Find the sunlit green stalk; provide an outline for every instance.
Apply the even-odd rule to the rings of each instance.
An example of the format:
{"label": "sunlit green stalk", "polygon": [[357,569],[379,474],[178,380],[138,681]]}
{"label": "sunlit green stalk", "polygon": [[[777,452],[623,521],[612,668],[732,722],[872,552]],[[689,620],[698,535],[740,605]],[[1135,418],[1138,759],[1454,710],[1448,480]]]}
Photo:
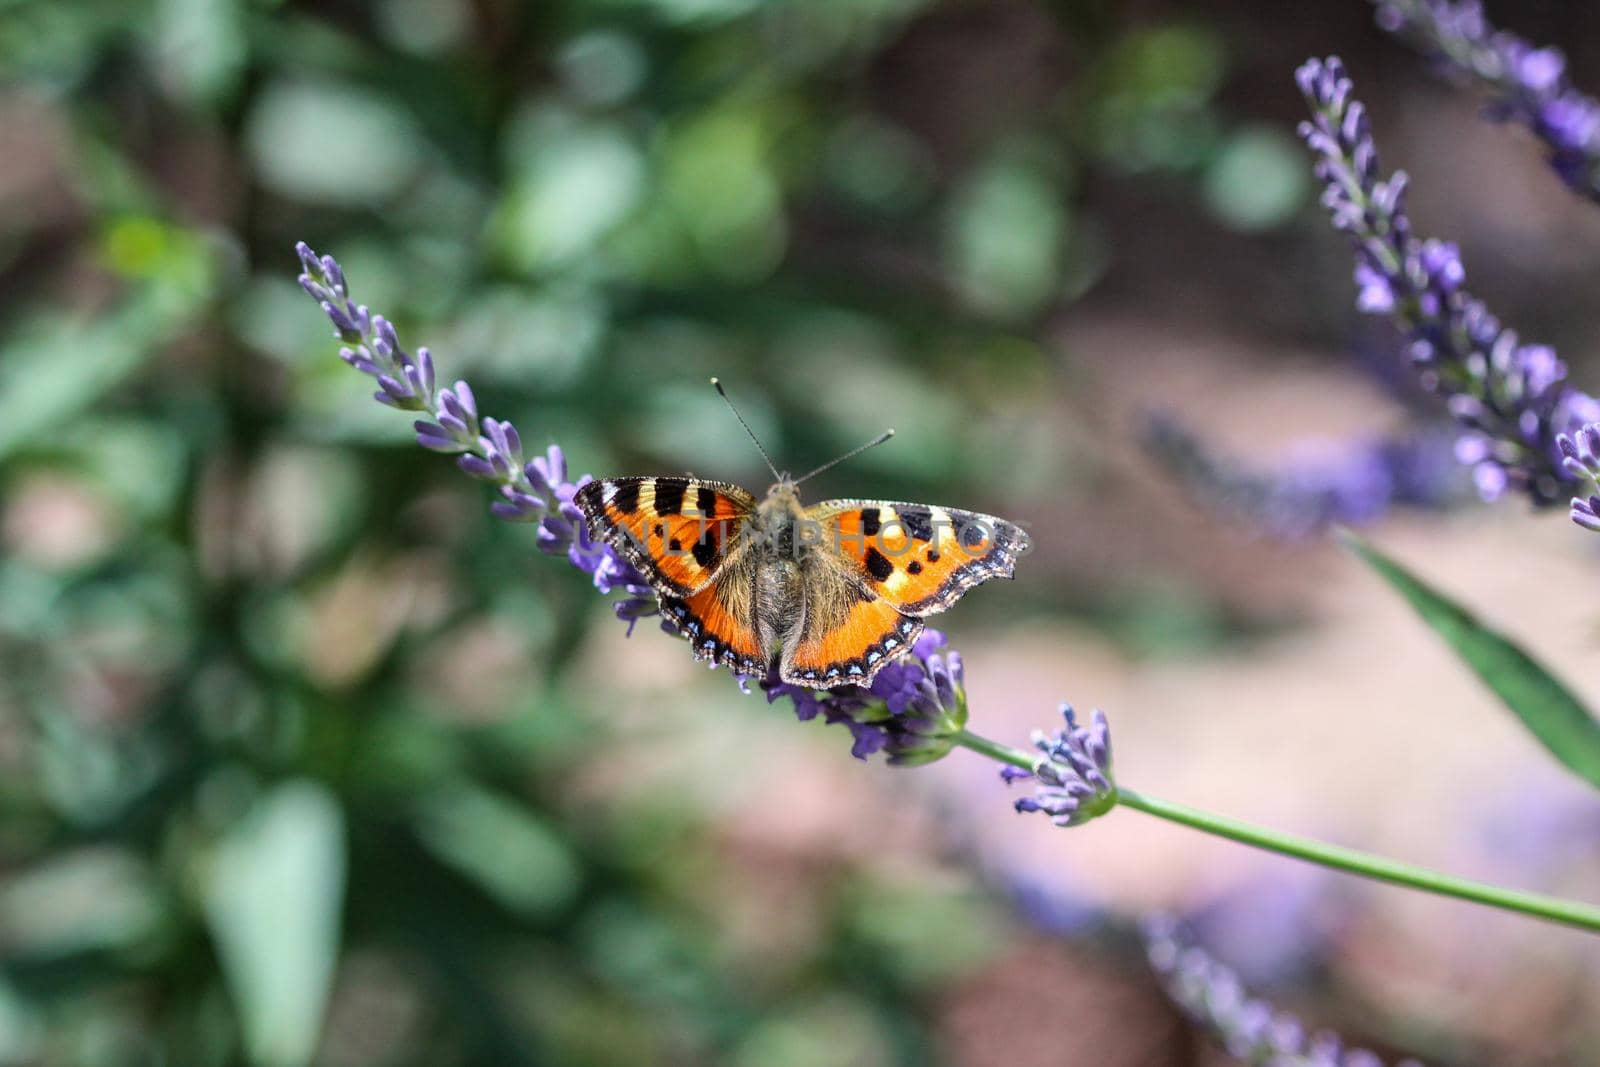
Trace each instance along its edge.
{"label": "sunlit green stalk", "polygon": [[[1120,786],[1115,790],[1118,805],[1235,841],[1344,872],[1440,895],[1471,901],[1600,933],[1600,907],[1540,894],[1525,892],[1454,876],[1358,851],[1258,826],[1161,799]],[[1032,772],[1037,762],[1037,756],[964,730],[955,739],[956,743],[977,753]]]}

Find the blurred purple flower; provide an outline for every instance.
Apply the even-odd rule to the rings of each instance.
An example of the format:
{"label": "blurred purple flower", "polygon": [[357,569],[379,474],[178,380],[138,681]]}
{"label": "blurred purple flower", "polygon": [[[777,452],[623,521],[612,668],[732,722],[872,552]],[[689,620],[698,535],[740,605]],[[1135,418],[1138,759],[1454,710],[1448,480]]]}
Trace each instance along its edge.
{"label": "blurred purple flower", "polygon": [[1058,875],[1042,876],[1023,871],[1002,870],[991,876],[1023,918],[1045,932],[1064,937],[1079,936],[1109,921],[1106,909],[1089,897],[1062,886]]}
{"label": "blurred purple flower", "polygon": [[1592,867],[1592,860],[1600,843],[1600,810],[1593,802],[1592,795],[1552,781],[1535,785],[1525,782],[1505,785],[1474,798],[1462,819],[1485,866],[1512,879],[1540,885],[1577,884]]}
{"label": "blurred purple flower", "polygon": [[1464,288],[1465,272],[1456,245],[1414,236],[1403,201],[1407,178],[1402,171],[1380,180],[1376,150],[1363,104],[1351,97],[1353,86],[1339,59],[1307,61],[1295,74],[1314,116],[1298,132],[1318,158],[1314,170],[1325,187],[1321,200],[1335,228],[1347,234],[1354,248],[1358,308],[1387,315],[1409,339],[1408,353],[1425,389],[1444,398],[1449,412],[1465,431],[1457,457],[1470,464],[1481,496],[1492,500],[1510,488],[1527,494],[1535,504],[1547,505],[1567,496],[1574,479],[1563,465],[1558,438],[1600,418],[1600,401],[1565,384],[1566,368],[1549,346],[1523,343]]}
{"label": "blurred purple flower", "polygon": [[1076,826],[1107,813],[1116,806],[1117,796],[1113,775],[1108,721],[1102,711],[1094,710],[1089,726],[1080,725],[1071,704],[1062,703],[1060,710],[1066,725],[1051,735],[1036,730],[1032,743],[1043,755],[1035,763],[1031,774],[1016,767],[1002,768],[1002,776],[1008,783],[1031,779],[1037,786],[1034,795],[1017,799],[1014,806],[1018,812],[1043,812],[1062,828]]}
{"label": "blurred purple flower", "polygon": [[1281,983],[1325,966],[1352,912],[1340,883],[1325,871],[1311,866],[1271,864],[1247,879],[1216,894],[1182,915],[1182,924],[1198,944],[1229,959],[1231,968],[1250,983]]}
{"label": "blurred purple flower", "polygon": [[1496,120],[1515,122],[1526,127],[1545,144],[1552,169],[1574,192],[1600,202],[1600,102],[1574,89],[1566,75],[1566,57],[1556,48],[1537,48],[1519,36],[1491,27],[1478,0],[1378,0],[1377,21],[1382,28],[1412,42],[1446,73],[1475,80],[1489,93],[1488,115]]}
{"label": "blurred purple flower", "polygon": [[1375,520],[1396,506],[1440,509],[1469,495],[1453,453],[1455,434],[1439,428],[1392,438],[1368,438],[1323,445],[1310,441],[1296,447],[1270,469],[1252,467],[1217,455],[1174,417],[1163,413],[1147,417],[1141,438],[1147,452],[1185,488],[1195,503],[1211,511],[1241,516],[1270,536],[1290,540],[1313,535],[1334,524],[1358,525]]}
{"label": "blurred purple flower", "polygon": [[[1180,938],[1177,922],[1166,916],[1147,920],[1143,927],[1147,957],[1175,1003],[1199,1025],[1214,1035],[1230,1055],[1242,1061],[1267,1067],[1383,1067],[1383,1061],[1369,1050],[1346,1048],[1337,1036],[1326,1033],[1310,1034],[1298,1018],[1250,994],[1234,971]],[[1418,1060],[1402,1060],[1396,1067],[1422,1067]]]}

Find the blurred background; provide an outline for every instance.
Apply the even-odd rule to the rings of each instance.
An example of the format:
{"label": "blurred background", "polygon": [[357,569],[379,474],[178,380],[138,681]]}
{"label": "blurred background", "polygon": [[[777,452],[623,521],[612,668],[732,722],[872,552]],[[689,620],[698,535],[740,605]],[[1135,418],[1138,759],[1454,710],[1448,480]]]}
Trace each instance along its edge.
{"label": "blurred background", "polygon": [[[1374,28],[1365,2],[968,0],[339,0],[4,0],[0,29],[0,1063],[55,1065],[723,1065],[753,1067],[1223,1064],[1229,1059],[1169,1005],[1143,962],[1132,925],[1151,908],[1175,910],[1262,994],[1376,1049],[1456,1065],[1588,1063],[1600,1045],[1598,955],[1583,934],[1306,870],[1124,812],[1070,833],[1015,815],[992,766],[963,751],[915,773],[850,759],[848,738],[705,672],[648,621],[628,639],[579,572],[535,552],[531,530],[492,521],[482,488],[411,443],[408,418],[374,404],[296,283],[295,239],[340,257],[355,292],[539,447],[559,441],[578,472],[698,474],[764,486],[762,464],[704,382],[718,373],[782,465],[803,470],[893,424],[898,440],[818,479],[810,496],[910,497],[1025,520],[1038,542],[1015,582],[970,595],[945,625],[966,660],[976,730],[1019,744],[1066,699],[1111,713],[1123,781],[1163,796],[1510,884],[1600,900],[1600,812],[1375,579],[1317,535],[1286,539],[1192,499],[1139,440],[1145,411],[1167,409],[1224,454],[1287,472],[1350,441],[1426,423],[1426,407],[1396,388],[1399,344],[1352,312],[1348,254],[1315,208],[1291,70],[1309,54],[1341,53],[1372,109],[1386,165],[1410,169],[1418,225],[1462,244],[1476,290],[1528,336],[1554,343],[1593,390],[1600,214],[1564,193],[1520,132],[1481,123],[1475,104]],[[1510,503],[1397,513],[1372,532],[1386,548],[1526,642],[1592,698],[1600,559],[1563,518]],[[1489,7],[1512,30],[1568,49],[1579,85],[1599,86],[1600,10],[1546,0]]]}

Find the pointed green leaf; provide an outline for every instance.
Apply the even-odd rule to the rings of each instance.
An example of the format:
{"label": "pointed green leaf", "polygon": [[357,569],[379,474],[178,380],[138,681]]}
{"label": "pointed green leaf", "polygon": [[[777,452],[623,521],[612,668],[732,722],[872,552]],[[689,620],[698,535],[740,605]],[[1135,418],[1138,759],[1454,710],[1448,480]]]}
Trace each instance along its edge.
{"label": "pointed green leaf", "polygon": [[419,799],[416,828],[421,840],[444,861],[472,879],[508,909],[527,916],[548,915],[567,905],[580,889],[581,870],[563,840],[530,809],[510,799],[467,783],[437,788]]}
{"label": "pointed green leaf", "polygon": [[216,848],[203,887],[205,911],[222,967],[239,1013],[249,1061],[259,1067],[299,1067],[309,1062],[316,1048],[338,952],[345,874],[343,815],[335,799],[322,785],[298,780],[281,785],[266,794]]}
{"label": "pointed green leaf", "polygon": [[1600,724],[1589,710],[1565,685],[1521,648],[1353,533],[1341,531],[1343,543],[1399,591],[1429,626],[1434,629],[1559,761],[1595,786],[1600,787]]}

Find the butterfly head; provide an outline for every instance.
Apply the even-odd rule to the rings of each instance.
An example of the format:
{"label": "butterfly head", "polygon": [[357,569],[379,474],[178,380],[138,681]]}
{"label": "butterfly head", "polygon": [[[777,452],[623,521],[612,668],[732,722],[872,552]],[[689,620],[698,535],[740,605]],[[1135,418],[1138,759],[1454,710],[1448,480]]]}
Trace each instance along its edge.
{"label": "butterfly head", "polygon": [[783,525],[793,522],[803,514],[797,483],[786,471],[779,475],[778,480],[770,485],[759,509],[767,522]]}
{"label": "butterfly head", "polygon": [[786,472],[782,472],[776,482],[769,486],[766,495],[767,502],[776,502],[788,500],[799,503],[798,483]]}

